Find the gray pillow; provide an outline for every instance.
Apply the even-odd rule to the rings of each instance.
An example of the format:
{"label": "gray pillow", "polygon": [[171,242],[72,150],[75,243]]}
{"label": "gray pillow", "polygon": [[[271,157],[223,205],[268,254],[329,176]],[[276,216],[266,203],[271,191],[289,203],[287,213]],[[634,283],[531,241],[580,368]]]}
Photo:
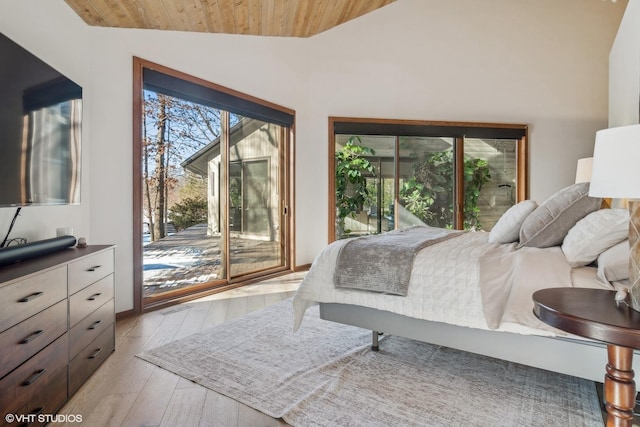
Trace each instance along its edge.
{"label": "gray pillow", "polygon": [[520,243],[518,247],[526,246],[543,248],[560,245],[569,231],[577,222],[588,214],[600,208],[602,199],[588,196],[589,188],[589,181],[569,186],[555,193],[533,211],[524,221],[520,230]]}

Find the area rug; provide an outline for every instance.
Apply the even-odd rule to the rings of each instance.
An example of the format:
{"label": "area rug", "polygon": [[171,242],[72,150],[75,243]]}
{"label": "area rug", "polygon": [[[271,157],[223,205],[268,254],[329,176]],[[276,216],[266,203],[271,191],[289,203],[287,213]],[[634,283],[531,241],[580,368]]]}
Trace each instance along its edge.
{"label": "area rug", "polygon": [[309,309],[299,331],[292,333],[293,316],[290,299],[213,328],[142,353],[138,357],[295,426],[590,426],[603,426],[602,414],[594,382],[491,358],[393,336],[382,338],[379,353],[369,350],[371,332],[362,329],[320,320],[317,309]]}

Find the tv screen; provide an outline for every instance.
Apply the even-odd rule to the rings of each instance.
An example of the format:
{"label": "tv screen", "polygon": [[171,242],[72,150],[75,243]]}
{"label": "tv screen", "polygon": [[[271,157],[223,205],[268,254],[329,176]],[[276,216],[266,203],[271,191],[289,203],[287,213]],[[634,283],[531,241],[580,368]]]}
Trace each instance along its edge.
{"label": "tv screen", "polygon": [[81,87],[17,44],[0,32],[0,207],[15,206],[80,204],[80,193],[82,94]]}

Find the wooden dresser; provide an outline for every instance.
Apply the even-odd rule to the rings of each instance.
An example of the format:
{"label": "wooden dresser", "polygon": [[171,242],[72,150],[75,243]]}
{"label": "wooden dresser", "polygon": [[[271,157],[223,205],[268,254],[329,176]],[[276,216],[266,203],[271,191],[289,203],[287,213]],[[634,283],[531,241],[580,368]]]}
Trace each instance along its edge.
{"label": "wooden dresser", "polygon": [[36,421],[32,425],[39,425],[37,414],[54,414],[115,349],[114,273],[115,269],[115,246],[94,245],[83,248],[69,248],[44,256],[0,268],[0,406],[2,414],[0,425],[20,425],[24,423],[7,423],[4,414],[25,415],[36,414],[29,419]]}

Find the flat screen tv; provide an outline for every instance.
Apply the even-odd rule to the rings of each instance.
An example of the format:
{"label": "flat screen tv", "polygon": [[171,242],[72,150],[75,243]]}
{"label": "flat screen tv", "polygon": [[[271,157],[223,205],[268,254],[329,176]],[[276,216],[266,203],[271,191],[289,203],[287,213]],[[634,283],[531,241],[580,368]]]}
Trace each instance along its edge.
{"label": "flat screen tv", "polygon": [[82,88],[0,32],[0,207],[38,205],[63,205],[80,203],[81,130],[82,110]]}

